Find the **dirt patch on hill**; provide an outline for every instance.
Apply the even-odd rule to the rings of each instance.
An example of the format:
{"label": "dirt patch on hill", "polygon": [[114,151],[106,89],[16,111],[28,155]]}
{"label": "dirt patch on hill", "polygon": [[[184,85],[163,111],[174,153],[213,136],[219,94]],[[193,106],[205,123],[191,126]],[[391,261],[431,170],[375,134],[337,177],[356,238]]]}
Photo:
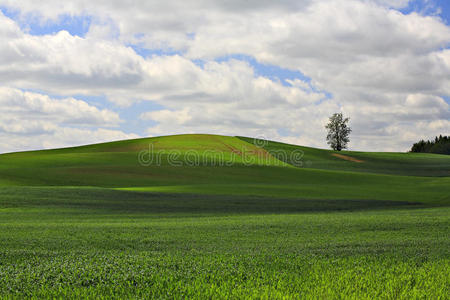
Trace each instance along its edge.
{"label": "dirt patch on hill", "polygon": [[345,155],[333,153],[332,155],[339,158],[350,161],[359,163],[363,163],[365,161],[357,159],[356,158]]}
{"label": "dirt patch on hill", "polygon": [[240,156],[249,155],[255,156],[260,159],[262,158],[266,159],[273,158],[273,157],[270,153],[265,150],[261,148],[251,149],[242,149],[242,151],[236,148],[235,147],[225,143],[222,143],[226,148],[230,150],[230,152],[231,152]]}
{"label": "dirt patch on hill", "polygon": [[242,152],[238,149],[232,146],[225,143],[222,143],[226,148],[230,150],[230,152],[234,153],[240,156],[242,156]]}

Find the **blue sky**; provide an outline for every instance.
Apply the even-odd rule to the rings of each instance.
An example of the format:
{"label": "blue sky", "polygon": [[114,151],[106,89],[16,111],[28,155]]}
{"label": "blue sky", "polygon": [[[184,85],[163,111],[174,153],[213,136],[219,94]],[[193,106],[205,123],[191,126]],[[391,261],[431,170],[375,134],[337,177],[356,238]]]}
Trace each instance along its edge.
{"label": "blue sky", "polygon": [[0,6],[0,9],[4,15],[16,21],[22,29],[32,35],[40,35],[53,34],[63,30],[68,31],[70,34],[84,37],[88,31],[92,20],[92,17],[88,15],[77,16],[73,16],[65,14],[59,16],[53,20],[44,20],[37,14],[32,14],[32,13],[22,16],[19,9],[15,9],[3,6]]}
{"label": "blue sky", "polygon": [[413,0],[409,2],[408,7],[399,10],[403,13],[408,14],[412,12],[415,12],[427,15],[437,15],[442,18],[444,22],[448,25],[450,24],[450,1],[446,0],[431,0],[427,1],[423,0]]}

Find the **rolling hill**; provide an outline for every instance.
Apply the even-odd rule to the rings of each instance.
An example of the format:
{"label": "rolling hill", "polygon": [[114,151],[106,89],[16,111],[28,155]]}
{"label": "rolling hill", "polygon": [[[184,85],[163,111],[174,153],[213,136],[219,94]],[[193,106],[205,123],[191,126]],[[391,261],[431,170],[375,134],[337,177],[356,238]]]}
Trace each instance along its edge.
{"label": "rolling hill", "polygon": [[113,142],[61,149],[0,154],[0,298],[140,298],[220,298],[294,299],[301,298],[342,299],[396,299],[441,298],[448,294],[450,242],[448,237],[450,194],[450,157],[445,155],[400,153],[337,152],[249,138],[211,135],[178,135]]}
{"label": "rolling hill", "polygon": [[31,186],[96,187],[122,189],[139,191],[270,196],[309,199],[356,199],[406,201],[440,204],[448,202],[450,193],[450,158],[444,155],[405,153],[337,152],[248,138],[211,135],[175,135],[122,141],[60,149],[0,154],[0,184],[4,186]]}

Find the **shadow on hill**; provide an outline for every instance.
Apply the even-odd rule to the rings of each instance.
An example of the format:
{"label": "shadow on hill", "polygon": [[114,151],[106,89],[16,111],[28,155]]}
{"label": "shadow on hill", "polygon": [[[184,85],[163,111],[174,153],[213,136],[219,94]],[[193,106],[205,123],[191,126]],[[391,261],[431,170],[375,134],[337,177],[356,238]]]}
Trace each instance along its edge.
{"label": "shadow on hill", "polygon": [[176,194],[122,191],[96,188],[29,187],[10,187],[0,189],[0,208],[20,208],[65,209],[87,213],[100,214],[104,213],[161,214],[253,214],[262,213],[266,214],[277,213],[343,211],[400,208],[417,208],[424,206],[418,203],[394,201],[368,200],[323,200],[274,198],[255,196],[200,195],[194,194]]}

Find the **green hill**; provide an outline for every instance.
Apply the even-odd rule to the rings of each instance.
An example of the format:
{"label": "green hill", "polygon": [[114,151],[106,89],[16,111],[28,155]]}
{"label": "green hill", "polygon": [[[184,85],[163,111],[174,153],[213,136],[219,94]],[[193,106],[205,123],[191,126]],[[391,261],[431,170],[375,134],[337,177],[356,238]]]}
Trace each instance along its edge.
{"label": "green hill", "polygon": [[419,153],[368,152],[350,151],[334,151],[300,146],[270,141],[264,141],[256,139],[244,137],[238,137],[242,140],[260,145],[267,151],[283,161],[296,166],[296,163],[291,161],[289,155],[284,155],[297,151],[303,152],[299,166],[306,168],[310,168],[326,170],[348,171],[415,176],[450,176],[450,159],[444,155],[434,155]]}
{"label": "green hill", "polygon": [[337,152],[248,138],[211,135],[175,135],[122,141],[59,149],[13,153],[0,155],[0,184],[4,186],[79,186],[113,188],[142,191],[213,194],[226,194],[289,197],[308,199],[358,199],[408,201],[428,203],[445,203],[449,201],[450,189],[450,158],[444,155],[405,153]]}
{"label": "green hill", "polygon": [[449,294],[450,244],[448,236],[450,204],[450,157],[442,155],[405,153],[336,152],[248,138],[211,135],[178,135],[115,142],[52,150],[0,154],[0,298],[153,299],[179,298],[248,299],[296,299],[300,298],[347,299],[439,299]]}

